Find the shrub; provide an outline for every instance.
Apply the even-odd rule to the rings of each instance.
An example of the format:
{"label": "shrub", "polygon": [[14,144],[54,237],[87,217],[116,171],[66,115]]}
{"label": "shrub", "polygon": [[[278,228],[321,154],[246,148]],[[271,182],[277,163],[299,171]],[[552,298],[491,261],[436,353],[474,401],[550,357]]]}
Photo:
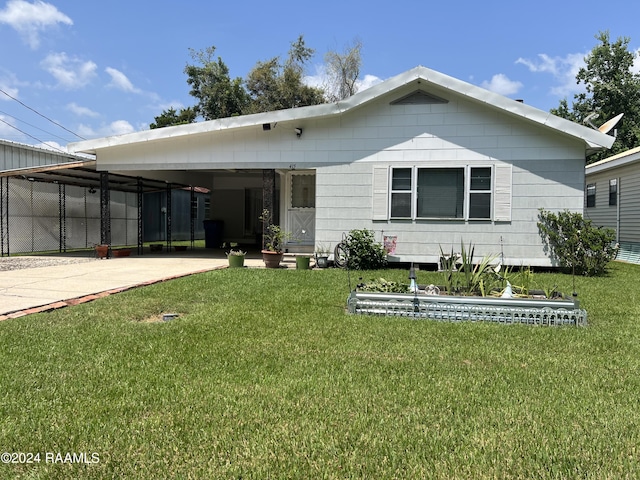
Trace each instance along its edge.
{"label": "shrub", "polygon": [[374,235],[373,231],[364,229],[350,231],[345,241],[348,253],[347,264],[348,268],[356,270],[371,270],[383,268],[387,265],[386,252],[382,244],[375,241]]}
{"label": "shrub", "polygon": [[551,253],[552,258],[556,259],[561,267],[574,270],[576,274],[591,276],[602,275],[605,271],[607,264],[616,257],[618,246],[614,244],[615,240],[615,233],[612,229],[593,226],[591,220],[585,220],[580,213],[565,211],[558,213],[553,213],[540,208],[538,227],[541,235]]}

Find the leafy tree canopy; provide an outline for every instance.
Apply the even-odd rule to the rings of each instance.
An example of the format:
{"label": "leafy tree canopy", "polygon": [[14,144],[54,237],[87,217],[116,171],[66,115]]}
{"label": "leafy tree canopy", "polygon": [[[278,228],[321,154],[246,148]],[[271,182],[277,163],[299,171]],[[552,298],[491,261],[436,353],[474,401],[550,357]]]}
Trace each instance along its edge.
{"label": "leafy tree canopy", "polygon": [[256,113],[325,103],[324,92],[320,89],[303,84],[304,66],[313,56],[314,50],[305,46],[303,37],[299,36],[297,40],[291,44],[288,56],[285,62],[281,63],[279,57],[275,57],[265,62],[258,62],[254,68],[248,73],[246,84],[251,100],[247,113]]}
{"label": "leafy tree canopy", "polygon": [[584,123],[588,116],[593,113],[597,114],[597,119],[592,122],[599,125],[621,113],[625,113],[622,121],[616,126],[617,132],[616,141],[611,150],[594,155],[587,160],[589,164],[606,157],[640,145],[640,75],[633,72],[632,68],[637,55],[628,48],[630,39],[626,37],[620,38],[615,42],[611,43],[609,31],[598,33],[595,37],[599,42],[585,58],[585,66],[580,69],[576,77],[577,83],[585,85],[585,92],[574,95],[574,100],[570,109],[566,99],[562,99],[557,109],[552,109],[551,113],[578,123]]}
{"label": "leafy tree canopy", "polygon": [[205,120],[319,104],[334,99],[333,94],[326,96],[325,91],[338,91],[341,99],[356,92],[355,84],[360,70],[360,42],[356,42],[353,48],[343,54],[329,52],[325,58],[329,65],[327,71],[331,73],[329,83],[323,89],[304,84],[305,68],[316,51],[306,46],[302,34],[291,45],[287,57],[282,61],[279,57],[257,62],[244,81],[241,77],[231,78],[227,66],[220,57],[215,58],[215,46],[198,51],[190,49],[193,64],[188,63],[184,70],[190,90],[189,94],[196,99],[196,105],[177,111],[172,108],[161,113],[149,127],[154,128],[193,122],[199,117]]}
{"label": "leafy tree canopy", "polygon": [[172,107],[167,110],[164,110],[161,115],[155,117],[155,122],[150,124],[150,129],[160,128],[168,126],[186,124],[195,122],[197,115],[194,108],[190,107],[177,111]]}
{"label": "leafy tree canopy", "polygon": [[214,59],[215,47],[211,46],[204,50],[198,51],[190,49],[191,55],[200,65],[187,64],[184,71],[188,77],[187,82],[191,87],[190,95],[197,99],[197,103],[195,107],[196,112],[206,120],[241,115],[248,104],[249,99],[243,87],[243,80],[239,77],[231,79],[229,73],[229,69],[220,57]]}

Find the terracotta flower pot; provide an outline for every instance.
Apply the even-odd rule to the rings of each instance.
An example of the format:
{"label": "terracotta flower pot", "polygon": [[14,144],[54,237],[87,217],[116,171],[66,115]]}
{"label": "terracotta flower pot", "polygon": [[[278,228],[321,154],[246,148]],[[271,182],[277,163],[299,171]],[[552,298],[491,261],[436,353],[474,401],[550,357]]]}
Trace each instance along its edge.
{"label": "terracotta flower pot", "polygon": [[283,257],[283,252],[277,252],[266,250],[262,250],[263,259],[266,268],[278,268]]}
{"label": "terracotta flower pot", "polygon": [[96,254],[98,258],[108,258],[109,249],[109,245],[96,245],[95,248]]}

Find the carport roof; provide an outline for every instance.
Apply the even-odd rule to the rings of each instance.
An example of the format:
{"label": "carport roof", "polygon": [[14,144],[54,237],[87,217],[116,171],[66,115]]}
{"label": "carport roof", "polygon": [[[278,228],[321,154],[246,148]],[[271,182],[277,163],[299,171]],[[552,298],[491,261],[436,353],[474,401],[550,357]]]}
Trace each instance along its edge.
{"label": "carport roof", "polygon": [[[101,172],[96,170],[96,160],[86,160],[84,161],[68,162],[57,164],[0,171],[0,178],[5,177],[19,178],[34,181],[63,184],[89,188],[93,187],[99,190]],[[109,190],[138,193],[138,182],[140,182],[143,192],[161,191],[167,188],[168,182],[113,173],[108,173]],[[185,188],[190,186],[171,182],[173,188]]]}

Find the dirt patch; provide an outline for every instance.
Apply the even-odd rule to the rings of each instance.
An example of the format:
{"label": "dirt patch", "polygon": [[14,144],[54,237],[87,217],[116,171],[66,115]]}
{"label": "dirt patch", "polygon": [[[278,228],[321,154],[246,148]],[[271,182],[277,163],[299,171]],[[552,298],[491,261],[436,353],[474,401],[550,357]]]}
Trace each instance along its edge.
{"label": "dirt patch", "polygon": [[173,321],[180,317],[182,315],[178,313],[168,313],[165,312],[151,316],[149,316],[137,322],[139,323],[161,323]]}

